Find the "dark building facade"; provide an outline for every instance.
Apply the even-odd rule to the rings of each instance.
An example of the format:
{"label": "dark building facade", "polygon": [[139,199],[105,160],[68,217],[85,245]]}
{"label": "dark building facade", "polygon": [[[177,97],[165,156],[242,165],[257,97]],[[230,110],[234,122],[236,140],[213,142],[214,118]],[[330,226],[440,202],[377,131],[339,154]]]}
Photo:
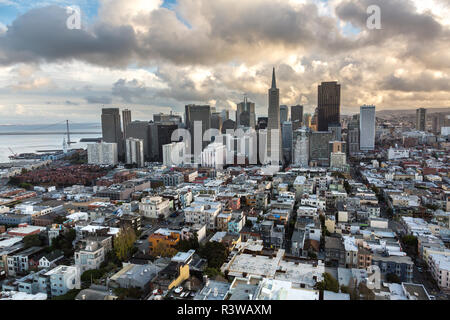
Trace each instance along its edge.
{"label": "dark building facade", "polygon": [[341,86],[336,82],[322,82],[322,84],[318,86],[318,131],[327,131],[330,124],[336,124],[340,123],[340,96]]}
{"label": "dark building facade", "polygon": [[119,108],[103,108],[101,117],[102,125],[102,133],[103,141],[109,143],[117,143],[119,157],[124,155],[124,149],[123,136],[121,128],[121,121],[120,112]]}
{"label": "dark building facade", "polygon": [[149,122],[143,121],[134,121],[129,124],[128,124],[126,132],[126,138],[133,138],[140,139],[144,141],[144,155],[146,159],[150,159],[150,139]]}
{"label": "dark building facade", "polygon": [[302,126],[303,120],[303,106],[301,105],[291,106],[291,118],[293,132],[294,131],[298,129]]}

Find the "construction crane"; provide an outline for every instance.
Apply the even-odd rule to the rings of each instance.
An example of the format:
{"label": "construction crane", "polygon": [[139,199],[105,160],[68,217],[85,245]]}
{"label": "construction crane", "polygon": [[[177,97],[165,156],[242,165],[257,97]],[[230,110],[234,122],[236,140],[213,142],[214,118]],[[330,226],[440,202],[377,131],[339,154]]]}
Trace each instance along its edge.
{"label": "construction crane", "polygon": [[13,156],[16,157],[17,155],[9,146],[8,148]]}

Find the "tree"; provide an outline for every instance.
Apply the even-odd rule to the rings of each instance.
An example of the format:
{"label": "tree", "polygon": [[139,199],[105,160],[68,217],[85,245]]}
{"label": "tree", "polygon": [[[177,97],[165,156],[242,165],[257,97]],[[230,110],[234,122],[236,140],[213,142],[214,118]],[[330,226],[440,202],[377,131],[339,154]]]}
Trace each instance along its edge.
{"label": "tree", "polygon": [[208,261],[208,267],[213,268],[220,269],[220,268],[226,260],[228,256],[228,251],[226,247],[221,243],[213,241],[207,243],[199,249],[199,255],[204,258]]}
{"label": "tree", "polygon": [[163,257],[174,257],[172,256],[176,255],[177,251],[175,248],[173,248],[162,242],[161,242],[157,244],[155,248],[152,249],[151,254],[156,257],[158,256]]}
{"label": "tree", "polygon": [[69,257],[73,256],[74,251],[73,246],[73,242],[76,238],[76,231],[73,229],[69,229],[69,230],[61,234],[56,238],[52,240],[51,252],[52,251],[59,249],[57,250],[62,250],[64,253],[65,257]]}
{"label": "tree", "polygon": [[131,255],[132,251],[132,249],[136,240],[136,235],[133,229],[131,228],[125,228],[127,229],[122,229],[118,236],[115,238],[114,243],[114,247],[117,258],[121,261],[125,261]]}
{"label": "tree", "polygon": [[387,282],[392,283],[401,283],[401,279],[394,273],[388,273],[386,276],[386,278]]}
{"label": "tree", "polygon": [[26,248],[35,247],[35,246],[37,247],[41,246],[42,243],[40,239],[39,240],[39,235],[35,234],[36,235],[31,235],[25,236],[23,239],[25,249]]}
{"label": "tree", "polygon": [[186,252],[192,249],[196,251],[199,247],[198,237],[197,233],[194,233],[193,237],[191,237],[187,240],[182,240],[177,244],[175,248],[179,251],[184,252]]}
{"label": "tree", "polygon": [[323,275],[324,279],[316,284],[316,288],[319,290],[324,291],[324,290],[331,291],[338,293],[339,291],[339,282],[329,273],[325,272]]}

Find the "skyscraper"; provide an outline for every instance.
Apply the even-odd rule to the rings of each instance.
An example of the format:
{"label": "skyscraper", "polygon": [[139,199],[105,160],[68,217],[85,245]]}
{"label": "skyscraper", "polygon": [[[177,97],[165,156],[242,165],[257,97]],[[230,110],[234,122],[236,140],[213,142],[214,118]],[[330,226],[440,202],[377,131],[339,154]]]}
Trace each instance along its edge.
{"label": "skyscraper", "polygon": [[301,105],[291,106],[291,117],[292,127],[293,131],[294,131],[298,129],[302,126],[303,118],[303,106]]}
{"label": "skyscraper", "polygon": [[375,148],[375,125],[376,119],[375,110],[375,106],[371,105],[372,106],[364,105],[360,107],[360,151],[373,151]]}
{"label": "skyscraper", "polygon": [[293,137],[292,124],[290,121],[286,121],[282,123],[282,138],[283,156],[283,160],[287,163],[291,163],[292,155],[292,145]]}
{"label": "skyscraper", "polygon": [[[203,141],[204,133],[211,128],[211,107],[208,105],[185,105],[185,113],[186,125],[191,135],[191,144],[187,147],[194,155],[194,162],[200,160],[201,152],[211,141]],[[201,122],[202,128],[201,137],[195,137],[194,124],[196,122]],[[194,150],[195,145],[194,142],[197,139],[203,142],[199,145],[201,150]]]}
{"label": "skyscraper", "polygon": [[138,166],[136,167],[144,167],[145,164],[144,159],[144,141],[140,139],[132,138],[127,138],[126,141],[125,145],[126,151],[126,163],[129,164],[133,165],[134,164]]}
{"label": "skyscraper", "polygon": [[271,162],[277,160],[282,162],[282,140],[280,126],[280,115],[279,94],[279,90],[276,86],[275,68],[273,68],[272,83],[272,87],[268,90],[269,100],[268,108],[267,145],[267,154],[270,158]]}
{"label": "skyscraper", "polygon": [[102,133],[103,141],[109,143],[117,143],[117,148],[119,157],[123,156],[124,152],[123,143],[123,136],[121,128],[120,112],[119,108],[103,108],[101,117],[102,125]]}
{"label": "skyscraper", "polygon": [[336,82],[322,82],[322,84],[318,86],[318,131],[328,131],[328,126],[331,124],[336,124],[340,123],[340,94],[341,86]]}
{"label": "skyscraper", "polygon": [[123,134],[125,140],[127,136],[127,127],[131,122],[131,111],[128,109],[124,109],[122,112],[123,130]]}
{"label": "skyscraper", "polygon": [[423,108],[420,108],[416,110],[416,129],[419,131],[426,131],[427,112],[427,109]]}
{"label": "skyscraper", "polygon": [[240,103],[237,104],[236,117],[236,121],[237,127],[241,126],[255,128],[256,124],[255,103],[248,101],[247,97],[244,97],[244,101]]}
{"label": "skyscraper", "polygon": [[359,152],[360,150],[360,132],[359,115],[354,115],[348,124],[347,141],[347,146],[349,155],[352,156]]}
{"label": "skyscraper", "polygon": [[118,161],[117,144],[115,143],[109,143],[101,142],[99,143],[87,144],[88,162],[89,164],[104,165],[117,165]]}
{"label": "skyscraper", "polygon": [[301,167],[309,167],[309,141],[311,133],[309,129],[304,127],[293,132],[293,158],[292,160],[293,164],[297,165]]}
{"label": "skyscraper", "polygon": [[280,108],[280,124],[282,124],[284,122],[288,121],[288,106],[286,105],[281,105]]}
{"label": "skyscraper", "polygon": [[150,126],[149,128],[150,123],[146,121],[133,121],[127,126],[127,130],[125,138],[134,138],[143,140],[144,150],[144,156],[146,159],[150,159],[150,150],[151,146],[150,131]]}

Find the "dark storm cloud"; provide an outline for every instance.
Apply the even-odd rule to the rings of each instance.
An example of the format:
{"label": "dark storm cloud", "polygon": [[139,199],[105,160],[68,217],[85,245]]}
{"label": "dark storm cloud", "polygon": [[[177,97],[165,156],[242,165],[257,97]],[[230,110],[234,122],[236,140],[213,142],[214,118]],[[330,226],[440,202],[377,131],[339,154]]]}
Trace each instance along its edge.
{"label": "dark storm cloud", "polygon": [[390,90],[408,92],[419,92],[442,91],[450,91],[450,78],[446,77],[438,78],[434,77],[430,72],[424,72],[419,75],[414,77],[404,77],[404,78],[393,75],[387,77],[380,82],[380,87],[385,90]]}
{"label": "dark storm cloud", "polygon": [[133,28],[129,26],[114,26],[103,24],[98,24],[94,26],[92,31],[69,29],[66,24],[68,16],[65,9],[57,6],[51,6],[42,8],[33,9],[16,19],[4,34],[0,36],[0,64],[9,65],[21,62],[36,62],[45,61],[50,62],[77,59],[105,66],[123,66],[127,65],[135,50],[136,44],[135,34]]}

